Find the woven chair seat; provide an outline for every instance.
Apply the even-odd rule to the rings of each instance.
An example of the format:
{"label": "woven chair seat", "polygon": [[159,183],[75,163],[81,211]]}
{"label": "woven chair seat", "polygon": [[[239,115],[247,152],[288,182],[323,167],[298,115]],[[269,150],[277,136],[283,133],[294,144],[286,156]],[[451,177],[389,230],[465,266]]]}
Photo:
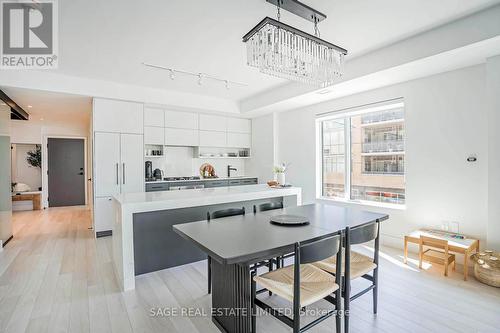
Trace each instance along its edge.
{"label": "woven chair seat", "polygon": [[[369,257],[354,251],[351,251],[350,260],[350,278],[355,279],[364,275],[374,270],[377,266],[373,261],[373,259]],[[333,256],[322,261],[316,262],[311,264],[327,272],[334,274],[336,273],[336,256]],[[343,276],[345,268],[344,264],[341,270]],[[343,261],[345,264],[345,255],[343,255]]]}
{"label": "woven chair seat", "polygon": [[[335,282],[335,277],[317,268],[310,264],[305,264],[300,266],[300,307],[307,306],[315,302],[320,300],[336,291],[339,287]],[[293,303],[293,292],[294,270],[294,265],[285,267],[254,277],[254,280],[260,285],[277,295],[282,297]]]}

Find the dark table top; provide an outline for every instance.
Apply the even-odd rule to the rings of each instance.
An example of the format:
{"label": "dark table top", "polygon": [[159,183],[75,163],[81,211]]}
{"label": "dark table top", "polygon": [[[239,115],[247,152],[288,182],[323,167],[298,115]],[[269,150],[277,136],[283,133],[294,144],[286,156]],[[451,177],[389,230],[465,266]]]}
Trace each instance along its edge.
{"label": "dark table top", "polygon": [[[382,221],[388,219],[388,215],[327,204],[312,204],[303,206],[291,207],[254,214],[250,213],[243,216],[236,216],[217,219],[209,221],[203,221],[174,225],[174,231],[186,239],[191,241],[214,259],[224,264],[245,263],[252,263],[281,254],[292,252],[296,242],[319,239],[338,232],[348,227],[353,227],[366,224],[375,221]],[[286,214],[305,216],[309,219],[310,224],[301,226],[280,226],[269,223],[270,216]]]}

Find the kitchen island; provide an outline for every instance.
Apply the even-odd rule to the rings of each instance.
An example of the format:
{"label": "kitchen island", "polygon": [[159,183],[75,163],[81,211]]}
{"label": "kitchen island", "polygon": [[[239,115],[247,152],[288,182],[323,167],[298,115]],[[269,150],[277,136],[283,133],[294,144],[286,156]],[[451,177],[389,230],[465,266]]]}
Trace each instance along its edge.
{"label": "kitchen island", "polygon": [[114,206],[113,245],[113,261],[118,280],[123,290],[135,289],[135,276],[140,274],[163,269],[205,259],[206,255],[200,250],[185,240],[172,230],[173,225],[205,220],[208,212],[212,212],[220,209],[245,207],[247,214],[253,214],[253,206],[272,201],[282,201],[284,207],[301,205],[301,189],[296,187],[280,188],[273,189],[264,184],[254,185],[198,189],[178,191],[146,192],[120,194],[114,196],[113,201]]}

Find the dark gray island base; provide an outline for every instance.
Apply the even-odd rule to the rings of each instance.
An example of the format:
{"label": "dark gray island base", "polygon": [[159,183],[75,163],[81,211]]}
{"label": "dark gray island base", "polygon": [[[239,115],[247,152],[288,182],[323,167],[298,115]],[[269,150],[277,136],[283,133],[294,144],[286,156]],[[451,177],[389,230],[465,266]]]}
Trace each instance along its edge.
{"label": "dark gray island base", "polygon": [[[293,252],[295,242],[312,241],[335,234],[349,226],[353,227],[375,222],[387,220],[389,215],[357,210],[333,205],[314,204],[275,210],[251,215],[230,217],[209,221],[203,221],[173,226],[174,230],[181,236],[195,244],[212,258],[212,307],[216,314],[211,317],[214,324],[223,332],[251,333],[251,288],[249,268],[251,264]],[[269,223],[271,215],[287,214],[304,216],[310,221],[309,225],[289,227],[279,226]]]}
{"label": "dark gray island base", "polygon": [[238,208],[245,207],[246,214],[253,214],[253,206],[270,202],[283,202],[286,207],[288,201],[279,196],[275,198],[254,200],[211,205],[147,212],[133,214],[134,259],[135,267],[135,275],[147,273],[194,262],[206,259],[207,255],[194,244],[184,239],[172,229],[173,225],[178,225],[207,219],[207,212],[212,212],[218,210],[229,208]]}

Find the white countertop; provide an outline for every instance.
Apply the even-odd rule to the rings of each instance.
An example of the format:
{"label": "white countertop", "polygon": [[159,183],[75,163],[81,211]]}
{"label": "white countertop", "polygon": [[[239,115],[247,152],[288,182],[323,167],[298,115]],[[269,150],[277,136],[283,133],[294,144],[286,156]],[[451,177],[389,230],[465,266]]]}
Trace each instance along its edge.
{"label": "white countertop", "polygon": [[217,204],[283,197],[284,205],[291,206],[301,205],[301,188],[297,187],[278,188],[274,189],[265,184],[252,185],[184,190],[177,191],[144,192],[115,195],[113,201],[114,221],[112,242],[113,246],[113,264],[117,278],[122,290],[130,290],[135,288],[134,240],[133,227],[133,215],[137,213],[157,211],[172,209],[203,206]]}
{"label": "white countertop", "polygon": [[228,180],[233,180],[254,178],[258,178],[259,177],[251,176],[236,176],[232,177],[228,177],[208,178],[193,179],[183,180],[162,180],[146,181],[146,184],[164,183],[181,182],[192,182],[207,181]]}
{"label": "white countertop", "polygon": [[149,192],[127,193],[116,195],[113,197],[121,207],[134,212],[143,212],[170,209],[201,206],[224,203],[268,198],[294,195],[301,196],[301,188],[296,187],[278,188],[271,188],[265,184],[226,187],[195,189],[190,189],[178,191],[169,191]]}

